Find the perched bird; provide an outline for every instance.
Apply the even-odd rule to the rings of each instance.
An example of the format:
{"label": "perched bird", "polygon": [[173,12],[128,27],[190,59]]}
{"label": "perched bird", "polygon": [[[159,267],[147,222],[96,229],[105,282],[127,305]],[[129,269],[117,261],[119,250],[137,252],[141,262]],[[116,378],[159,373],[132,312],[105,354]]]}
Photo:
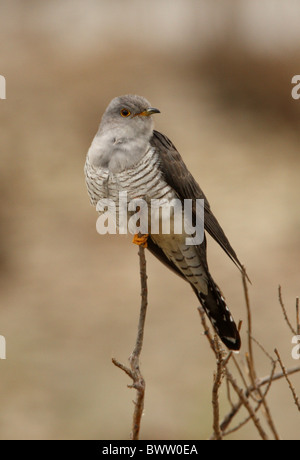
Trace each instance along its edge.
{"label": "perched bird", "polygon": [[[96,206],[99,200],[106,198],[113,199],[117,204],[119,192],[126,191],[129,199],[142,198],[148,202],[153,199],[163,199],[168,202],[175,198],[183,201],[187,199],[204,199],[204,228],[219,244],[241,270],[242,266],[221,227],[211,210],[209,203],[201,189],[186,166],[172,142],[163,134],[153,129],[152,114],[161,113],[144,98],[136,95],[127,95],[113,98],[103,116],[97,133],[93,140],[87,155],[85,166],[85,178],[91,203]],[[206,239],[199,245],[186,245],[186,234],[161,234],[151,234],[151,230],[147,234],[135,236],[134,243],[145,245],[149,251],[174,272],[190,284],[220,339],[230,349],[239,351],[241,343],[239,333],[221,292],[209,272],[206,255]]]}

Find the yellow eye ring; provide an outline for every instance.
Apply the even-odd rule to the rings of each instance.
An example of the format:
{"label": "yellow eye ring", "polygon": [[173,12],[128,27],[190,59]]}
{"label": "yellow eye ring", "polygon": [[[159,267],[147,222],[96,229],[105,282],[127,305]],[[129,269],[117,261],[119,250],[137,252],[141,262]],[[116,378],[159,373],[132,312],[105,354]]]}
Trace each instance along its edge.
{"label": "yellow eye ring", "polygon": [[127,117],[131,115],[131,113],[128,109],[124,108],[122,109],[121,109],[120,113],[122,117]]}

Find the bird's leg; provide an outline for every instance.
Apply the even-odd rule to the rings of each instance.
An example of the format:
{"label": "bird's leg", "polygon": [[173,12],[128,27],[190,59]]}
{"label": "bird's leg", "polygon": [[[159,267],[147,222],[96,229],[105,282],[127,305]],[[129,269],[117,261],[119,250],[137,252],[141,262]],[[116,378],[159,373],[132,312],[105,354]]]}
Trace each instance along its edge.
{"label": "bird's leg", "polygon": [[147,248],[147,242],[149,234],[143,234],[143,235],[139,233],[140,234],[135,234],[132,242],[135,244],[143,246],[145,248]]}

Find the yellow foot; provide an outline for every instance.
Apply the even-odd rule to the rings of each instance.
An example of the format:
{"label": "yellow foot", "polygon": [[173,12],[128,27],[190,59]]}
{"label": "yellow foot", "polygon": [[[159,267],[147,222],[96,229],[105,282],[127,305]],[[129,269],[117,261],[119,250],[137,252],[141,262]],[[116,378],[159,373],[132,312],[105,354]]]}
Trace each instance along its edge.
{"label": "yellow foot", "polygon": [[147,234],[142,235],[136,234],[135,234],[132,242],[135,244],[143,246],[145,248],[147,248],[147,240],[149,235]]}

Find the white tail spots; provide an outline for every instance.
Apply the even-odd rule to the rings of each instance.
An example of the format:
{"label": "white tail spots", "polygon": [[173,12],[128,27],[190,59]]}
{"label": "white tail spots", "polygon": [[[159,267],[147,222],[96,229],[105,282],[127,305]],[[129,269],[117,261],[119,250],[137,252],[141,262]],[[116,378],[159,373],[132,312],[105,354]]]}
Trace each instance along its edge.
{"label": "white tail spots", "polygon": [[234,344],[236,344],[236,340],[234,338],[230,337],[225,337],[224,335],[224,339],[225,339],[230,342]]}

